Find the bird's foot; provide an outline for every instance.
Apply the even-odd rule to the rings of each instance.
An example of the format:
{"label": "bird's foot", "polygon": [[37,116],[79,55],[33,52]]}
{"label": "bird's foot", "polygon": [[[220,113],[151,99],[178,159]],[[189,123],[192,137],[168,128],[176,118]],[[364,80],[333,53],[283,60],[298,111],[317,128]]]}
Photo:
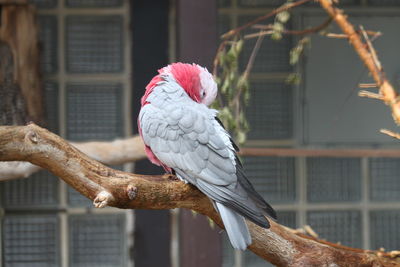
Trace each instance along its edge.
{"label": "bird's foot", "polygon": [[164,178],[172,181],[178,181],[179,179],[177,176],[171,173],[166,173],[162,176],[164,176]]}

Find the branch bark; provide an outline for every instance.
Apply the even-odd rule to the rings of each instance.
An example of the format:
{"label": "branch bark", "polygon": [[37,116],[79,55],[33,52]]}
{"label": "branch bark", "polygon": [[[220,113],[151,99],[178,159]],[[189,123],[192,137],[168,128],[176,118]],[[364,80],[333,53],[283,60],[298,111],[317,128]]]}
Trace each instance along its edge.
{"label": "branch bark", "polygon": [[[180,181],[174,176],[169,175],[159,176],[150,176],[127,173],[109,168],[90,158],[58,136],[33,124],[25,126],[0,126],[0,161],[27,161],[46,169],[62,179],[82,194],[91,199],[96,207],[111,206],[126,209],[165,209],[182,208],[191,209],[209,217],[218,225],[223,228],[220,217],[215,211],[208,198],[192,186]],[[249,249],[261,257],[278,266],[400,266],[400,260],[384,253],[350,248],[315,239],[301,234],[296,234],[291,230],[274,222],[271,223],[271,228],[267,230],[248,222],[253,241]]]}
{"label": "branch bark", "polygon": [[[143,141],[141,140],[140,136],[135,136],[125,139],[119,139],[109,142],[103,142],[97,141],[77,143],[73,142],[69,143],[90,157],[106,165],[118,165],[146,158]],[[39,166],[27,162],[19,161],[12,161],[10,162],[0,162],[0,181],[22,178],[26,178],[41,169]]]}

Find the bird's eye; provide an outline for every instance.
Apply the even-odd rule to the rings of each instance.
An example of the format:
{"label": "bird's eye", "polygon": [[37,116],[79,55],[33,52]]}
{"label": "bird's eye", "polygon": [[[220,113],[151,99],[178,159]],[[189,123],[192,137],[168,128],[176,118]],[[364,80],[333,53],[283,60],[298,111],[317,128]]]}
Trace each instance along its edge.
{"label": "bird's eye", "polygon": [[206,94],[206,92],[204,90],[202,93],[202,97],[204,98]]}

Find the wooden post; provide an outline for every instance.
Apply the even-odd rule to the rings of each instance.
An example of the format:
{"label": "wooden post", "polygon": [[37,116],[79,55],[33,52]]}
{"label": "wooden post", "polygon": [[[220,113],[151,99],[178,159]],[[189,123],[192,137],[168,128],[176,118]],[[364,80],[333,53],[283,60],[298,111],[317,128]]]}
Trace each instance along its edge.
{"label": "wooden post", "polygon": [[[206,67],[212,71],[212,63],[217,47],[217,4],[215,0],[178,0],[176,5],[177,11],[177,53],[179,61],[189,63],[196,63]],[[179,246],[180,256],[180,266],[197,266],[220,267],[222,263],[222,253],[220,229],[216,227],[212,229],[208,222],[207,218],[199,214],[195,216],[188,210],[180,210],[180,242]]]}
{"label": "wooden post", "polygon": [[0,124],[22,124],[28,121],[34,121],[39,124],[44,125],[44,113],[43,91],[39,68],[39,58],[38,33],[35,16],[35,10],[31,5],[27,5],[25,1],[6,1],[2,0],[0,4],[1,19],[0,23],[0,96],[1,100],[0,115]]}

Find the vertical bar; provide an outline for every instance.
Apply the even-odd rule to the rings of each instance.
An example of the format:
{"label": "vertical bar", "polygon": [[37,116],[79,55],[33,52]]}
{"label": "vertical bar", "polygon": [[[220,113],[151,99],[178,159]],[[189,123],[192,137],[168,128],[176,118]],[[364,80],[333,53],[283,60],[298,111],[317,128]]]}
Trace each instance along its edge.
{"label": "vertical bar", "polygon": [[307,222],[307,208],[306,210],[307,204],[307,165],[306,167],[307,158],[305,157],[298,157],[296,162],[297,162],[298,171],[297,169],[296,175],[298,175],[298,187],[297,185],[298,191],[298,210],[297,208],[298,216],[297,221],[300,227],[306,224]]}
{"label": "vertical bar", "polygon": [[361,158],[361,176],[362,174],[361,183],[362,196],[361,200],[362,226],[363,248],[366,249],[370,249],[370,233],[369,210],[369,186],[370,188],[369,180],[370,182],[369,175],[369,159],[367,158]]}
{"label": "vertical bar", "polygon": [[[58,37],[58,75],[57,79],[59,86],[59,127],[60,131],[59,133],[61,137],[66,138],[67,129],[66,120],[66,111],[65,72],[65,17],[64,12],[65,0],[59,0],[58,3],[57,9],[58,31],[57,29]],[[68,215],[64,212],[59,213],[60,223],[60,247],[61,267],[68,267],[69,263],[69,251],[68,228]],[[60,178],[59,183],[60,200],[59,198],[61,208],[67,208],[67,185]]]}
{"label": "vertical bar", "polygon": [[[130,11],[132,23],[132,54],[133,72],[132,111],[132,125],[136,133],[138,132],[137,123],[137,118],[140,108],[140,99],[144,92],[145,87],[152,77],[157,74],[158,69],[168,64],[168,23],[169,1],[161,0],[145,1],[147,0],[138,0],[136,1],[131,1]],[[166,210],[159,211],[153,210],[135,210],[135,229],[133,257],[135,261],[135,266],[163,266],[167,267],[171,266],[171,255],[170,251],[171,245],[171,221],[170,211]],[[156,174],[163,173],[162,169],[152,164],[147,160],[143,160],[135,163],[135,171],[139,173]],[[157,256],[153,256],[155,251],[157,251]]]}
{"label": "vertical bar", "polygon": [[[177,24],[177,56],[179,61],[190,63],[197,63],[211,70],[213,60],[217,46],[217,4],[215,0],[177,0],[176,20]],[[193,216],[190,210],[181,210],[180,215],[180,262],[181,266],[207,266],[211,267],[216,266],[221,266],[222,260],[222,254],[221,237],[216,229],[213,229],[209,226],[208,219],[201,215]]]}
{"label": "vertical bar", "polygon": [[178,49],[177,53],[179,61],[191,63],[194,62],[211,69],[217,46],[217,4],[215,0],[204,0],[200,1],[196,0],[177,0],[177,43]]}

